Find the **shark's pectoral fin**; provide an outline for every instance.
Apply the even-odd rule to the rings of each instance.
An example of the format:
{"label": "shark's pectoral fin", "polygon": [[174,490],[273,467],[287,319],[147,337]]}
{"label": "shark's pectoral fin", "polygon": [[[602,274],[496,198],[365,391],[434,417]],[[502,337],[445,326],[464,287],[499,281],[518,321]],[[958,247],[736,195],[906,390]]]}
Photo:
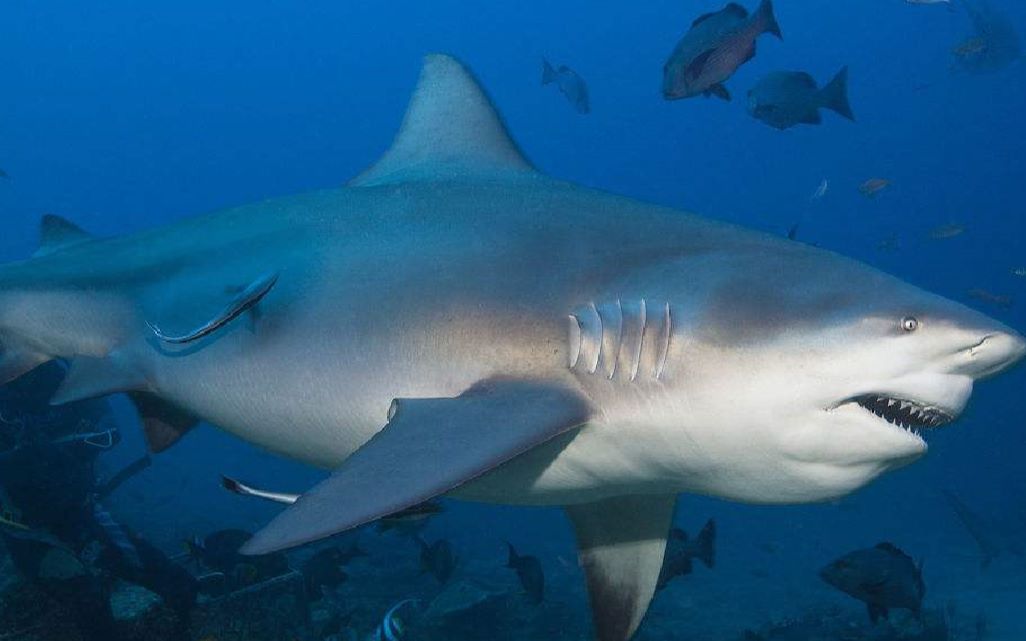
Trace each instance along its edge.
{"label": "shark's pectoral fin", "polygon": [[455,398],[396,399],[389,410],[387,425],[345,461],[331,477],[309,491],[250,540],[241,550],[247,554],[262,554],[323,538],[386,516],[445,493],[557,435],[584,424],[591,414],[588,404],[571,390],[545,383],[506,380],[482,382]]}
{"label": "shark's pectoral fin", "polygon": [[73,223],[59,216],[51,214],[47,214],[42,217],[40,224],[40,242],[38,250],[33,254],[33,258],[44,256],[93,239],[91,235]]}
{"label": "shark's pectoral fin", "polygon": [[586,575],[596,635],[599,641],[625,641],[633,635],[646,612],[655,590],[662,564],[676,501],[676,495],[640,495],[612,498],[593,503],[565,507],[573,523],[577,538],[581,563]]}
{"label": "shark's pectoral fin", "polygon": [[190,413],[163,399],[149,392],[136,391],[128,394],[136,409],[143,426],[145,436],[149,450],[154,453],[160,453],[175,444],[178,440],[199,423],[199,419]]}

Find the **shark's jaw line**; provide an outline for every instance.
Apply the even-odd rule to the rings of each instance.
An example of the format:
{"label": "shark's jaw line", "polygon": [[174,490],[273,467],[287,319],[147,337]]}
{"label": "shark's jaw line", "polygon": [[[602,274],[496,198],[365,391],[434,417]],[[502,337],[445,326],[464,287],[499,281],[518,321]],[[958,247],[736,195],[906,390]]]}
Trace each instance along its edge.
{"label": "shark's jaw line", "polygon": [[902,430],[922,442],[922,431],[941,427],[955,421],[958,417],[959,411],[940,407],[935,403],[925,402],[886,393],[865,393],[849,398],[840,404],[847,405],[854,405],[871,414],[889,425]]}

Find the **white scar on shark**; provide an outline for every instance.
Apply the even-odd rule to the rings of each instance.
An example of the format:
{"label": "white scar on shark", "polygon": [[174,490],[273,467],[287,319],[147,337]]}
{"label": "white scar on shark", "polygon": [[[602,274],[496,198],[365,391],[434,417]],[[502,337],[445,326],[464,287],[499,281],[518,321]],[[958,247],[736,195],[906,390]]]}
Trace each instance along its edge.
{"label": "white scar on shark", "polygon": [[[634,634],[653,596],[678,494],[695,493],[760,504],[833,500],[925,454],[923,433],[959,418],[976,380],[1002,371],[1023,357],[1022,336],[984,315],[832,252],[553,179],[527,162],[473,76],[451,56],[428,57],[395,143],[379,161],[343,187],[264,201],[120,238],[96,239],[56,216],[44,219],[41,249],[33,258],[0,267],[0,383],[55,357],[69,360],[69,371],[54,403],[125,391],[138,408],[151,450],[164,450],[201,419],[284,456],[334,470],[332,476],[299,496],[244,486],[236,490],[289,505],[243,549],[255,555],[314,541],[444,496],[496,503],[564,506],[576,532],[599,640],[624,641]],[[155,334],[150,322],[185,333]]]}

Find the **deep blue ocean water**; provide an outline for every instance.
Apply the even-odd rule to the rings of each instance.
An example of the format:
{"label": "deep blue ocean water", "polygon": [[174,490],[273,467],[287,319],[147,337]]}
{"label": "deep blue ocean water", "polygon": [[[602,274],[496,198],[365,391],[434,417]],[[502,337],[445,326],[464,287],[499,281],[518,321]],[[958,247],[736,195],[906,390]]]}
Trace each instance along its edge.
{"label": "deep blue ocean water", "polygon": [[[800,220],[798,239],[850,255],[1026,330],[1026,279],[1011,272],[1026,265],[1023,189],[1026,177],[1026,76],[1021,60],[986,75],[952,71],[952,48],[971,34],[965,11],[892,0],[836,3],[777,0],[776,11],[785,39],[759,38],[757,55],[727,82],[736,98],[665,102],[659,93],[663,61],[694,16],[720,7],[717,2],[358,2],[86,3],[9,0],[0,9],[0,169],[0,260],[17,260],[34,251],[40,214],[55,212],[102,236],[123,234],[257,199],[340,185],[379,156],[393,138],[425,53],[452,52],[476,71],[529,159],[554,176],[779,234]],[[758,508],[689,496],[681,500],[677,522],[691,533],[712,516],[720,526],[717,569],[700,568],[656,597],[647,638],[708,638],[709,629],[733,639],[742,629],[794,616],[825,603],[856,612],[861,606],[818,581],[816,568],[852,548],[890,539],[924,561],[929,603],[940,607],[953,600],[988,613],[996,638],[1026,638],[1026,626],[1012,604],[1026,596],[1026,561],[1013,554],[980,571],[973,542],[942,498],[940,489],[956,490],[974,510],[1020,540],[1026,537],[1026,472],[1023,465],[1026,368],[979,385],[970,410],[957,425],[931,438],[930,456],[833,505]],[[201,428],[131,481],[112,506],[120,518],[171,553],[183,538],[231,525],[256,529],[277,511],[217,490],[218,473],[274,480],[274,486],[301,492],[325,474],[267,454],[210,427]],[[540,557],[549,571],[575,576],[572,536],[559,511],[451,503],[427,532],[450,539],[462,557],[482,566],[503,564],[506,538]],[[825,112],[822,125],[775,131],[746,114],[743,93],[769,70],[805,70],[824,83],[844,64],[850,66],[850,96],[856,123]],[[541,57],[573,67],[590,85],[591,114],[577,115],[553,88],[540,86]],[[553,598],[586,625],[584,587],[568,579]],[[143,451],[138,432],[125,428],[126,442],[104,462],[112,469]],[[379,585],[374,574],[354,572],[349,585],[402,598],[404,585]],[[1026,6],[1011,0],[991,1],[1021,33],[1026,33]],[[893,181],[877,198],[865,198],[857,187],[873,176]],[[1013,299],[1007,308],[970,297],[975,288]],[[931,239],[930,230],[955,222],[966,229],[954,238]],[[395,558],[414,564],[413,549],[395,542]],[[115,404],[126,425],[135,420],[123,398]],[[824,178],[830,190],[816,202],[809,197]]]}

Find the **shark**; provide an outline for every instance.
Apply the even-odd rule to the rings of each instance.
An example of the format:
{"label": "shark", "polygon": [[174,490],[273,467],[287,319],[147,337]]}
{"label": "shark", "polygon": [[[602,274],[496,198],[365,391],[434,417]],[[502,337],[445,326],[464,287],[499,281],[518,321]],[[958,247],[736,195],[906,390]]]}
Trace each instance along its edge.
{"label": "shark", "polygon": [[1005,371],[1026,353],[1026,342],[1016,331],[972,309],[827,250],[555,179],[528,161],[472,73],[450,55],[428,55],[398,134],[385,155],[342,187],[257,202],[121,237],[98,238],[57,215],[43,218],[39,252],[0,268],[0,381],[10,380],[51,359],[65,360],[69,368],[53,404],[123,392],[136,405],[151,450],[161,452],[203,420],[266,449],[334,472],[322,482],[298,494],[270,493],[287,506],[245,545],[243,553],[261,554],[315,541],[441,497],[515,505],[562,506],[572,523],[599,640],[624,641],[635,635],[655,590],[678,495],[697,494],[759,504],[821,502],[843,496],[927,453],[926,433],[958,419],[977,380]]}

